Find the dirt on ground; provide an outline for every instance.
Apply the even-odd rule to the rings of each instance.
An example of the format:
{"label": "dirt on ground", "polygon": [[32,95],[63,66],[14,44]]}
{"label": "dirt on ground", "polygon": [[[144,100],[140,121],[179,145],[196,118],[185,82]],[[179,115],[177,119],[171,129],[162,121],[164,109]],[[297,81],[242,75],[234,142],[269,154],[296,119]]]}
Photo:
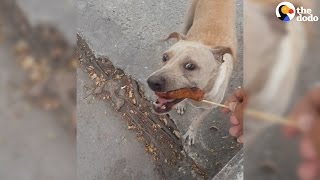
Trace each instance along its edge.
{"label": "dirt on ground", "polygon": [[34,27],[30,25],[25,15],[14,1],[4,0],[0,2],[0,9],[2,40],[12,49],[12,53],[15,57],[16,62],[21,69],[25,74],[23,84],[13,85],[22,90],[31,103],[40,108],[45,110],[49,110],[58,114],[62,114],[63,123],[65,123],[67,128],[74,132],[76,131],[76,121],[75,117],[76,105],[76,70],[78,63],[74,53],[75,48],[69,43],[61,32],[51,24],[40,24]]}

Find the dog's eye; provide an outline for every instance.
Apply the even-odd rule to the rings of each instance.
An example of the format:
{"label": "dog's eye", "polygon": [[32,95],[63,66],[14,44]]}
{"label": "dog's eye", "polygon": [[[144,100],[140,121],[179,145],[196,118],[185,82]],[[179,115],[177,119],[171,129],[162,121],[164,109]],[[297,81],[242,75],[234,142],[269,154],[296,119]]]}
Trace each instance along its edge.
{"label": "dog's eye", "polygon": [[169,56],[166,54],[164,54],[162,58],[163,63],[164,62],[167,62],[169,60]]}
{"label": "dog's eye", "polygon": [[190,70],[194,70],[195,69],[195,65],[191,63],[189,63],[185,65],[185,69]]}

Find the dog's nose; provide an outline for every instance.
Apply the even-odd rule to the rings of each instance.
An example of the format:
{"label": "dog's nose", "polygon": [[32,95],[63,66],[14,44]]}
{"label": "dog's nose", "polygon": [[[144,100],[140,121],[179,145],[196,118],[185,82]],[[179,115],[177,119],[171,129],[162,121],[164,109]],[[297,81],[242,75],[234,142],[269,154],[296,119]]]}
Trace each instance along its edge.
{"label": "dog's nose", "polygon": [[152,91],[163,92],[165,90],[165,86],[166,82],[165,78],[164,78],[160,76],[152,76],[147,79],[148,86],[149,84],[150,89],[154,90]]}

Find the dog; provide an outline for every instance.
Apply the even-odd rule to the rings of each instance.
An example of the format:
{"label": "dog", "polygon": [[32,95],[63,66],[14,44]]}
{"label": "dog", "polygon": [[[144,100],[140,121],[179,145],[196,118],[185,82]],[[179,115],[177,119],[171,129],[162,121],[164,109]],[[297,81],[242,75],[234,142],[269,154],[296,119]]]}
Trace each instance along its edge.
{"label": "dog", "polygon": [[[164,53],[162,58],[163,66],[148,77],[147,82],[150,89],[156,92],[166,92],[175,91],[182,88],[191,88],[195,87],[201,89],[205,94],[203,99],[219,103],[223,100],[232,73],[236,55],[236,42],[235,13],[236,15],[235,2],[232,0],[193,0],[187,14],[182,33],[174,32],[169,35],[166,40],[173,38],[179,40]],[[188,145],[193,145],[197,128],[201,122],[216,106],[201,102],[185,99],[170,99],[158,98],[154,104],[154,110],[158,113],[166,113],[176,107],[178,113],[183,114],[187,102],[198,108],[202,108],[203,113],[194,119],[183,137]]]}

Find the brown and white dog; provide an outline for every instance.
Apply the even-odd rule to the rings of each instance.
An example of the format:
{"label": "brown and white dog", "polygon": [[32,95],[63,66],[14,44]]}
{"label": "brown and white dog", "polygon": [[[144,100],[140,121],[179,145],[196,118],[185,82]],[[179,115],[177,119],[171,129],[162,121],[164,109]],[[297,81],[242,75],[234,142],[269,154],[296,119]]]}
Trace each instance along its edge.
{"label": "brown and white dog", "polygon": [[[193,0],[190,7],[184,27],[183,33],[174,32],[169,35],[167,39],[175,38],[179,41],[166,51],[163,55],[163,67],[151,74],[147,81],[150,88],[156,92],[168,92],[177,90],[183,88],[188,88],[197,87],[205,92],[204,99],[219,103],[223,100],[233,69],[233,65],[235,61],[236,52],[235,4],[234,0]],[[204,117],[212,111],[215,106],[200,102],[185,99],[165,99],[159,97],[154,104],[154,110],[158,113],[168,113],[173,107],[177,108],[178,113],[183,114],[186,101],[197,107],[203,109],[203,114],[193,119],[189,129],[183,137],[190,145],[194,143],[194,138],[199,124]]]}

